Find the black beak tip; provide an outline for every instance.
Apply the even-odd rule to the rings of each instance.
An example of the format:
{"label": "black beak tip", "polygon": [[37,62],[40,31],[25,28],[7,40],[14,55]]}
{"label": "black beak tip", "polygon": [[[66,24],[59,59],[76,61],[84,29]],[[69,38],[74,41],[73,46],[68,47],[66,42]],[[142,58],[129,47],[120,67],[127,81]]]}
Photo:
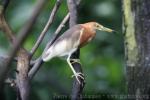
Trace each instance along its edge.
{"label": "black beak tip", "polygon": [[120,34],[116,31],[114,30],[113,30],[112,33],[118,35]]}

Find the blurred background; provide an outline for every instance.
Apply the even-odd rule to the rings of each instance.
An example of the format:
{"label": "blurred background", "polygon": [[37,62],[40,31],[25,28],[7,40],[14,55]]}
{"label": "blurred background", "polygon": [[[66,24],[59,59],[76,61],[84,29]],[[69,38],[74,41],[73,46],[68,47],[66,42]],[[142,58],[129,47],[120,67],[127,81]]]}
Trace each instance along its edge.
{"label": "blurred background", "polygon": [[[83,23],[91,21],[96,21],[109,28],[113,29],[117,31],[118,35],[98,31],[96,36],[94,40],[88,45],[81,49],[81,54],[80,56],[82,64],[83,71],[85,75],[86,79],[86,84],[83,93],[85,97],[88,96],[97,95],[102,96],[103,100],[121,100],[121,94],[125,94],[126,90],[125,75],[124,60],[124,56],[123,37],[121,32],[122,26],[122,21],[121,0],[82,0],[82,1],[79,7],[79,12],[78,23]],[[53,58],[50,62],[44,64],[38,72],[32,81],[31,96],[31,100],[50,100],[60,95],[70,95],[72,88],[73,77],[72,79],[71,77],[73,73],[67,63],[64,59],[57,58]],[[6,17],[10,25],[16,34],[19,30],[29,18],[32,12],[32,10],[37,0],[11,0],[11,1],[6,12]],[[40,33],[44,27],[49,17],[49,15],[54,5],[56,0],[50,0],[46,5],[42,11],[30,35],[24,44],[24,46],[27,50],[31,50],[31,49]],[[53,24],[50,28],[44,40],[38,49],[34,57],[35,59],[41,55],[44,48],[46,44],[51,37],[55,31],[57,27],[68,11],[66,3],[66,0],[64,1],[59,10],[57,14]],[[0,55],[5,55],[10,51],[11,47],[6,38],[4,34],[0,33]],[[13,89],[6,85],[6,95],[8,100],[15,100],[15,93]],[[66,25],[62,32],[63,33],[67,28],[68,30],[68,25]],[[120,97],[112,97],[115,95],[119,95]]]}

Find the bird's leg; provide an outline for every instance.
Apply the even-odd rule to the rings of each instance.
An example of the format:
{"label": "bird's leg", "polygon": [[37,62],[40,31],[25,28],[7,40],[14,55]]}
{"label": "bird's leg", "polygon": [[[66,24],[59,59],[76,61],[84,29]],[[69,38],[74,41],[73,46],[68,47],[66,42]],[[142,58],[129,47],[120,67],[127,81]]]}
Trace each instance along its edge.
{"label": "bird's leg", "polygon": [[70,59],[71,63],[71,64],[76,63],[82,64],[80,62],[80,59]]}
{"label": "bird's leg", "polygon": [[[82,64],[80,62],[80,59],[76,59],[70,58],[71,64],[76,63]],[[83,73],[80,73],[80,75],[84,76]],[[72,75],[73,78],[75,75]],[[84,77],[81,78],[84,79]]]}
{"label": "bird's leg", "polygon": [[79,77],[84,80],[83,74],[80,72],[76,72],[72,65],[70,61],[70,56],[72,55],[69,55],[67,59],[67,62],[69,65],[74,74],[73,76],[75,76],[75,77],[79,83],[80,85],[81,83],[79,79]]}

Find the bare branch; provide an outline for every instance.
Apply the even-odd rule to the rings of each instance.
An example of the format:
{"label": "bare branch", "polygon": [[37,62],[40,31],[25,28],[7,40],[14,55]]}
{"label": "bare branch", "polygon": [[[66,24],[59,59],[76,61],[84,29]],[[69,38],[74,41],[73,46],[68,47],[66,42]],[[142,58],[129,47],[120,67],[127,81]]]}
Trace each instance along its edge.
{"label": "bare branch", "polygon": [[36,42],[31,51],[31,53],[30,57],[32,57],[39,46],[43,39],[46,33],[53,22],[56,14],[58,10],[59,6],[60,7],[62,0],[57,0],[53,9],[51,13],[48,21],[40,35]]}
{"label": "bare branch", "polygon": [[47,44],[45,49],[43,50],[45,51],[50,47],[57,38],[57,36],[58,38],[60,34],[59,34],[62,29],[65,25],[69,19],[69,13],[68,13],[58,27],[55,32],[53,36],[49,41]]}
{"label": "bare branch", "polygon": [[[68,7],[70,14],[70,22],[69,20],[70,27],[71,27],[77,24],[77,3],[81,2],[77,0],[78,1],[74,0],[67,0]],[[82,91],[84,87],[84,79],[83,81],[80,77],[80,80],[81,84],[78,84],[78,82],[75,78],[74,80],[72,92],[72,96],[71,99],[74,100],[79,100],[82,93]],[[80,64],[78,63],[74,63],[72,64],[74,68],[76,71],[77,72],[81,72],[82,74],[82,69]],[[79,59],[80,52],[79,49],[71,56],[71,58],[78,59]]]}
{"label": "bare branch", "polygon": [[37,20],[37,16],[38,16],[46,1],[44,0],[38,0],[38,1],[33,11],[33,14],[32,15],[29,19],[25,26],[23,27],[19,33],[20,35],[17,42],[16,42],[14,47],[12,51],[10,53],[10,57],[7,63],[4,68],[5,68],[5,69],[2,76],[0,81],[5,79],[6,75],[10,68],[10,65],[16,53],[21,45],[27,37],[29,33],[30,32],[32,27],[35,22],[36,18]]}
{"label": "bare branch", "polygon": [[1,15],[0,18],[0,27],[1,29],[6,35],[11,44],[13,44],[14,46],[16,38],[15,37],[13,34],[13,33],[6,21],[3,15]]}
{"label": "bare branch", "polygon": [[43,63],[43,61],[41,57],[39,57],[39,58],[34,65],[30,71],[29,70],[28,76],[31,81],[32,79],[36,73],[39,69],[40,67]]}
{"label": "bare branch", "polygon": [[77,10],[76,0],[67,0],[68,7],[70,14],[70,19],[69,23],[70,27],[71,27],[77,24],[77,12],[76,8]]}
{"label": "bare branch", "polygon": [[[52,41],[56,41],[55,40],[59,35],[60,32],[68,20],[69,18],[69,13],[68,13],[58,27],[55,32],[53,37],[47,44],[45,50],[54,42]],[[32,68],[29,72],[29,74],[28,75],[31,80],[39,69],[43,62],[40,56],[37,61],[36,59],[36,62]]]}

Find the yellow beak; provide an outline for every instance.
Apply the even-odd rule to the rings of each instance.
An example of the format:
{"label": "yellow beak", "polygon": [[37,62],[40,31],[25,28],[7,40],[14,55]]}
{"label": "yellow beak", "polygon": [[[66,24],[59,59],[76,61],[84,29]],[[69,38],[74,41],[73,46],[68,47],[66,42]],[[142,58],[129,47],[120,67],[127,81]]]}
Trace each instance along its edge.
{"label": "yellow beak", "polygon": [[101,30],[101,31],[110,32],[110,33],[114,31],[114,30],[111,29],[106,27],[102,27]]}
{"label": "yellow beak", "polygon": [[104,27],[102,27],[97,30],[99,30],[107,32],[114,32],[114,30]]}
{"label": "yellow beak", "polygon": [[114,30],[104,27],[103,26],[102,30],[108,32],[113,32]]}

